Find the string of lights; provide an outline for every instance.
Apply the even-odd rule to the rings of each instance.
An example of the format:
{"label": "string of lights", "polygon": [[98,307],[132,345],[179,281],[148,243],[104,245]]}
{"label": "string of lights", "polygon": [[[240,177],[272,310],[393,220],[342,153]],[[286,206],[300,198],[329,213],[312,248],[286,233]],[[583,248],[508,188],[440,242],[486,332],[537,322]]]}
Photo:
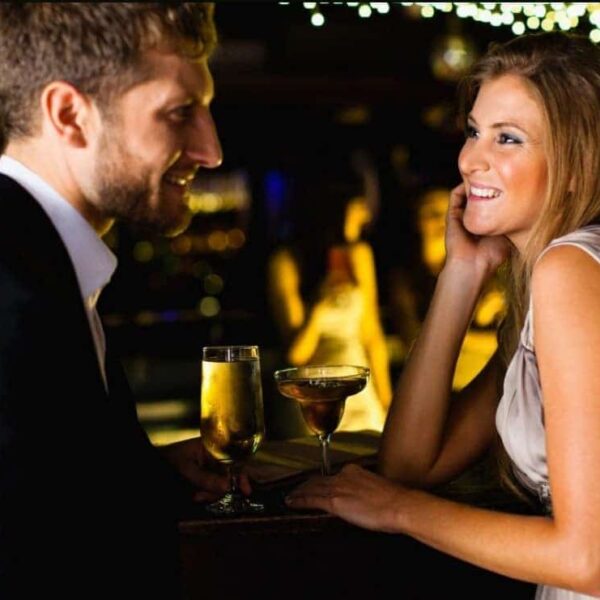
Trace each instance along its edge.
{"label": "string of lights", "polygon": [[[549,3],[535,2],[526,3],[510,2],[495,3],[487,2],[482,3],[460,2],[436,2],[432,3],[418,2],[304,2],[303,7],[310,12],[311,23],[318,28],[325,24],[328,5],[339,5],[356,9],[358,17],[366,19],[375,14],[385,15],[394,7],[402,7],[416,11],[424,18],[432,18],[438,13],[452,13],[462,19],[470,19],[496,27],[509,26],[515,35],[520,35],[526,32],[539,31],[569,30],[579,28],[587,31],[591,40],[596,43],[600,42],[600,3],[583,3],[579,2],[565,3],[553,2]],[[290,2],[279,2],[280,5],[290,5]]]}

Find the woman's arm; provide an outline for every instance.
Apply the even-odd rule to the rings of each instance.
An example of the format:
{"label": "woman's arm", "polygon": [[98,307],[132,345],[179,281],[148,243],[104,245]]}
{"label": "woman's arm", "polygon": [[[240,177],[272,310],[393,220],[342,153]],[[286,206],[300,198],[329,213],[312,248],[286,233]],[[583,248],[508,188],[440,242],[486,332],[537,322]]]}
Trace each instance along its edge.
{"label": "woman's arm", "polygon": [[403,370],[385,426],[379,453],[379,471],[387,477],[409,484],[426,487],[446,481],[457,475],[482,454],[495,438],[494,415],[500,395],[502,371],[498,358],[494,356],[479,375],[463,390],[455,395],[451,393],[453,376],[461,346],[473,313],[483,280],[461,265],[448,265],[439,277],[429,310],[416,343]]}
{"label": "woman's arm", "polygon": [[509,248],[508,242],[502,237],[477,238],[466,231],[462,223],[465,190],[461,184],[451,194],[446,227],[447,257],[419,336],[406,362],[389,411],[383,434],[379,458],[380,472],[390,478],[421,487],[438,484],[460,473],[488,447],[494,436],[494,413],[498,401],[502,370],[497,359],[493,358],[478,377],[458,395],[451,396],[452,381],[459,352],[483,286],[507,256]]}
{"label": "woman's arm", "polygon": [[361,526],[384,531],[406,533],[427,544],[461,559],[510,577],[574,590],[584,594],[600,596],[600,483],[597,476],[600,459],[600,371],[596,365],[600,350],[600,265],[582,251],[571,247],[561,247],[549,251],[536,266],[532,284],[534,324],[534,341],[544,397],[544,417],[548,466],[553,504],[553,517],[513,515],[462,505],[419,490],[410,490],[354,466],[347,468],[337,477],[314,479],[293,493],[291,507],[325,509]]}
{"label": "woman's arm", "polygon": [[271,259],[268,274],[271,303],[279,329],[288,343],[287,360],[293,365],[302,365],[309,361],[317,347],[321,333],[321,318],[323,307],[318,303],[307,313],[299,291],[300,285],[299,274],[296,262],[288,251],[283,249],[276,252]]}
{"label": "woman's arm", "polygon": [[546,434],[547,459],[555,523],[571,541],[579,568],[590,576],[593,583],[590,593],[600,594],[600,482],[598,476],[600,464],[600,371],[597,366],[600,353],[600,264],[581,249],[566,245],[550,249],[540,260],[534,270],[532,285],[534,342],[543,393],[543,411]]}
{"label": "woman's arm", "polygon": [[350,250],[350,259],[357,283],[362,293],[364,301],[364,306],[361,317],[361,334],[372,373],[373,383],[380,402],[386,412],[390,405],[392,393],[389,369],[389,358],[379,315],[377,286],[373,254],[370,246],[363,241],[352,246]]}
{"label": "woman's arm", "polygon": [[294,490],[285,500],[294,509],[318,509],[325,510],[361,527],[384,532],[406,534],[441,551],[471,563],[507,576],[533,582],[577,589],[586,593],[598,593],[600,589],[577,569],[578,550],[549,518],[515,515],[477,508],[438,497],[424,491],[408,489],[354,465],[348,465],[337,476],[314,478]]}

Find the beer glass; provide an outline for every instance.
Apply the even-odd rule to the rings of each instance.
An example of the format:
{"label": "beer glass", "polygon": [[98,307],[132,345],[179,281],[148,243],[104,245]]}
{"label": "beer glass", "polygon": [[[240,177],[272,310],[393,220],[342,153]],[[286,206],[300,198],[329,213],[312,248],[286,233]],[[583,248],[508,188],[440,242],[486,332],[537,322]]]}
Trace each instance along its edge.
{"label": "beer glass", "polygon": [[225,496],[218,501],[206,507],[209,512],[220,515],[230,515],[257,512],[264,510],[264,506],[249,500],[240,492],[238,482],[239,470],[242,465],[258,448],[264,436],[264,416],[259,357],[259,350],[257,346],[213,346],[203,348],[201,394],[201,414],[200,429],[203,445],[212,456],[226,466],[230,484],[229,489]]}

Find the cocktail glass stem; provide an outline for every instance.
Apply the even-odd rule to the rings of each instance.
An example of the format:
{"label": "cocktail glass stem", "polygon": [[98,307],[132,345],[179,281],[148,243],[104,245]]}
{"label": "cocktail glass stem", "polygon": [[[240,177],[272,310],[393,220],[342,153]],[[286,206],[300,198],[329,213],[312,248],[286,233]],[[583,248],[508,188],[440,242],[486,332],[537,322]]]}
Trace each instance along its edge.
{"label": "cocktail glass stem", "polygon": [[329,447],[331,438],[331,434],[319,434],[318,436],[321,446],[322,453],[321,472],[322,475],[327,476],[331,474],[331,470],[329,452]]}

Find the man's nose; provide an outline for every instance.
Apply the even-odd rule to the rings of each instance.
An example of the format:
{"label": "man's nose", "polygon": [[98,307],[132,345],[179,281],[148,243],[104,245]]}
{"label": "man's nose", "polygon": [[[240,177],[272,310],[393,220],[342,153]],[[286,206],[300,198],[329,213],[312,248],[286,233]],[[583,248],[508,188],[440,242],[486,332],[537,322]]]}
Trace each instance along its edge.
{"label": "man's nose", "polygon": [[195,121],[194,126],[190,131],[186,151],[187,156],[201,167],[210,169],[215,168],[221,165],[223,160],[223,154],[215,123],[210,113],[207,109],[203,114],[198,116]]}

